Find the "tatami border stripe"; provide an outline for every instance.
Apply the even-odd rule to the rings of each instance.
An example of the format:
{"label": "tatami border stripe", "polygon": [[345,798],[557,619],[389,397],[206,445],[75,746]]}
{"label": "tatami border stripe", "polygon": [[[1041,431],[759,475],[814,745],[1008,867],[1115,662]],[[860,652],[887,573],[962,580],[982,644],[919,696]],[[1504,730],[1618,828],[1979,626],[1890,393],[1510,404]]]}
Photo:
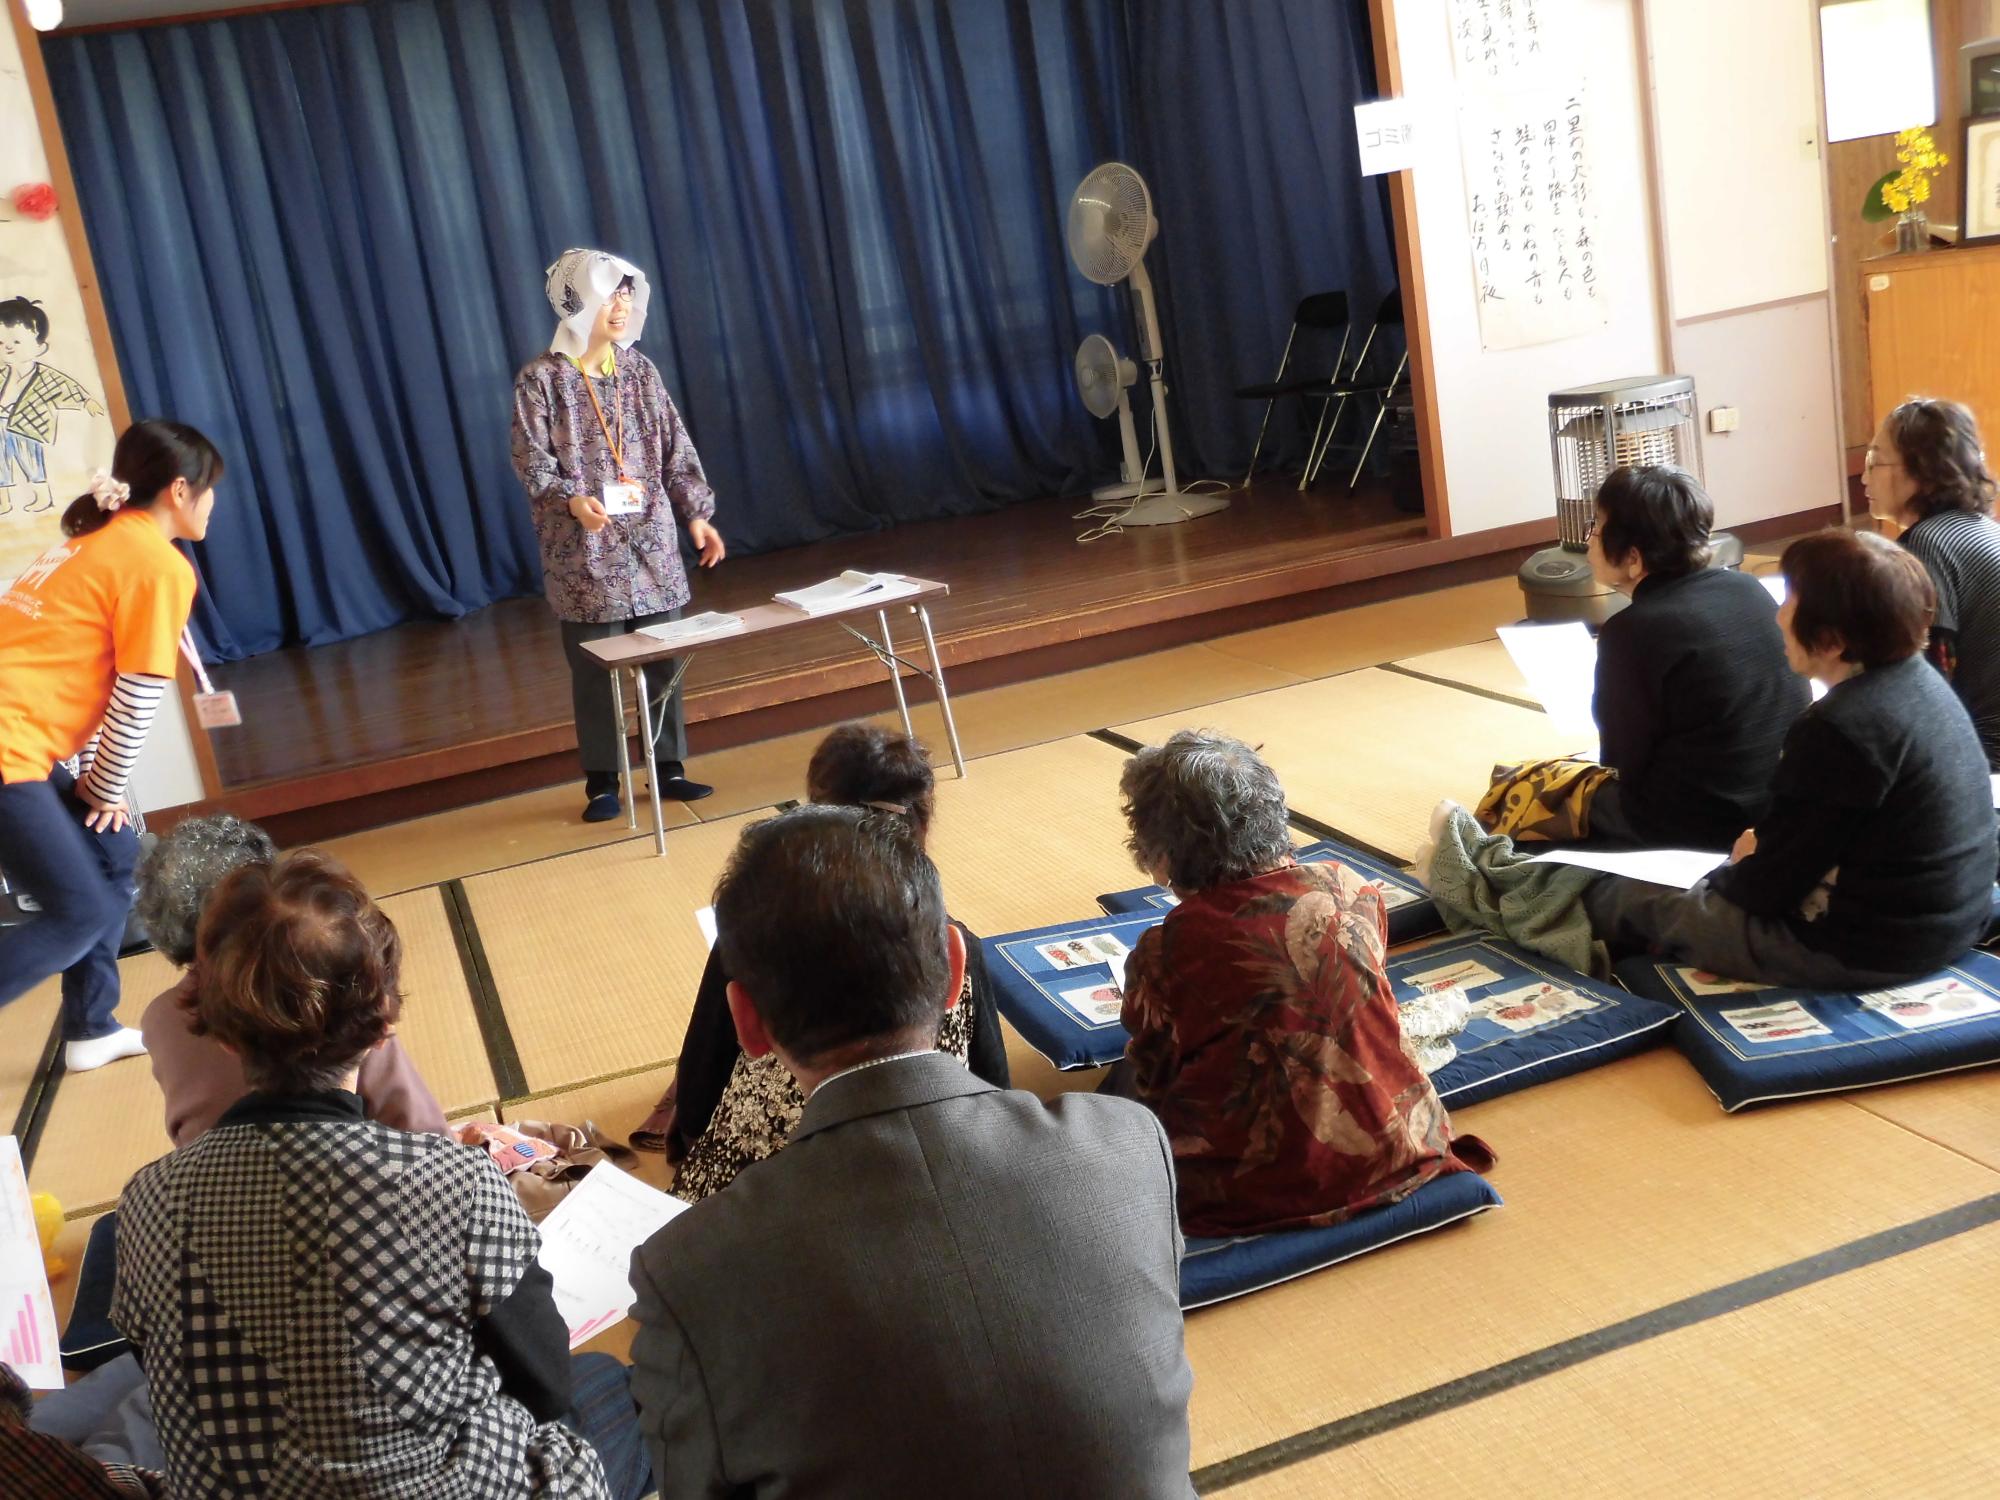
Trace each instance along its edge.
{"label": "tatami border stripe", "polygon": [[455,878],[439,886],[497,1090],[503,1100],[527,1093],[525,1073],[507,1020],[463,881]]}
{"label": "tatami border stripe", "polygon": [[50,1033],[31,1082],[25,1094],[13,1128],[21,1154],[24,1171],[32,1169],[36,1152],[50,1113],[55,1095],[65,1071],[62,1061],[62,1019],[59,1013],[51,1025]]}
{"label": "tatami border stripe", "polygon": [[[1287,820],[1294,827],[1319,839],[1339,841],[1359,853],[1399,869],[1406,867],[1406,859],[1382,849],[1365,840],[1294,808],[1287,807]],[[1128,753],[1133,753],[1143,748],[1141,743],[1109,728],[1089,732],[1089,736]]]}
{"label": "tatami border stripe", "polygon": [[1640,1314],[1208,1466],[1192,1474],[1194,1486],[1202,1494],[1217,1492],[1361,1441],[1539,1380],[1596,1358],[1796,1292],[1810,1286],[2000,1222],[2000,1194],[1994,1194],[1853,1241]]}
{"label": "tatami border stripe", "polygon": [[1493,701],[1541,713],[1546,711],[1544,705],[1536,701],[1504,693],[1476,685],[1415,670],[1394,662],[1380,664],[1378,669],[1431,684],[1458,690]]}

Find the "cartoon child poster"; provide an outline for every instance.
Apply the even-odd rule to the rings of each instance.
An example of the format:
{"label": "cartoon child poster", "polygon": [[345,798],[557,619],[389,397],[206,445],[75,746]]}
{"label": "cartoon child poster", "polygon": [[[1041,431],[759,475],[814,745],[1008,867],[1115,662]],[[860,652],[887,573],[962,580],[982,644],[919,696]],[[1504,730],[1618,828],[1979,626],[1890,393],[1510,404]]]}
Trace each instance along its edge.
{"label": "cartoon child poster", "polygon": [[64,410],[77,410],[96,418],[105,415],[104,407],[81,382],[48,362],[51,321],[39,302],[22,295],[0,298],[0,517],[19,509],[30,515],[56,511],[56,495],[50,479],[48,451],[57,439]]}

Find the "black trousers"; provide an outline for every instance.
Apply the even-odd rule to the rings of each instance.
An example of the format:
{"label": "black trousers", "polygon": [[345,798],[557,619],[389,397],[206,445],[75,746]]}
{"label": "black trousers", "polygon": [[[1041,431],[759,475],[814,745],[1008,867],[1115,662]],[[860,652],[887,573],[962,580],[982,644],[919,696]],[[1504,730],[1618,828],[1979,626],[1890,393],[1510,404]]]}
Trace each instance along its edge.
{"label": "black trousers", "polygon": [[[618,735],[623,727],[614,723],[611,674],[583,650],[584,643],[626,634],[646,626],[680,618],[681,610],[675,610],[604,623],[559,622],[564,653],[571,671],[573,709],[581,763],[585,773],[615,775],[619,767]],[[674,661],[660,661],[648,669],[647,680],[655,732],[656,761],[685,762],[687,747],[682,692],[677,685],[671,693],[662,691],[674,672]]]}

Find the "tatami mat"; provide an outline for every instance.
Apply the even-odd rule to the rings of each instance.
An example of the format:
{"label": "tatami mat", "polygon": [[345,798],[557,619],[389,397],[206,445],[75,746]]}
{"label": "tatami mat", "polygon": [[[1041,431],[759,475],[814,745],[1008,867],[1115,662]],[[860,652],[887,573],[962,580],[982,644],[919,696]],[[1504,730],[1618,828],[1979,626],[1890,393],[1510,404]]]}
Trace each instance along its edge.
{"label": "tatami mat", "polygon": [[1725,1116],[1682,1057],[1664,1049],[1461,1111],[1454,1123],[1493,1144],[1501,1159],[1491,1178],[1507,1205],[1474,1221],[1189,1317],[1187,1338],[1196,1378],[1192,1407],[1195,1465],[1202,1467],[1688,1296],[2000,1190],[2000,1175],[1835,1098]]}
{"label": "tatami mat", "polygon": [[[640,829],[628,828],[624,820],[591,825],[580,818],[583,804],[580,780],[330,840],[321,846],[347,865],[377,898],[484,871],[651,835],[650,808],[641,785]],[[691,826],[696,820],[684,804],[669,801],[662,804],[668,827]]]}
{"label": "tatami mat", "polygon": [[1502,643],[1495,639],[1398,660],[1396,666],[1443,680],[1533,703],[1538,702],[1534,693]]}
{"label": "tatami mat", "polygon": [[1145,883],[1125,846],[1126,832],[1117,789],[1125,755],[1100,740],[1079,736],[977,760],[965,782],[942,778],[929,843],[952,915],[982,937],[1098,915],[1097,894]]}
{"label": "tatami mat", "polygon": [[[30,1173],[32,1188],[55,1194],[68,1214],[115,1201],[132,1172],[169,1150],[162,1098],[146,1057],[121,1060],[87,1073],[61,1076]],[[121,999],[116,1015],[122,1024],[136,1028],[148,1003],[180,980],[180,972],[155,952],[149,951],[120,961]]]}
{"label": "tatami mat", "polygon": [[[1208,703],[1295,682],[1300,675],[1247,662],[1199,644],[952,698],[964,755],[985,756],[1089,732],[1122,717]],[[694,763],[693,772],[716,785],[716,795],[692,806],[704,821],[805,796],[805,766],[830,726],[718,752]],[[910,686],[915,733],[929,748],[941,779],[952,778],[948,738],[927,684],[915,679]],[[899,727],[884,679],[884,709],[870,720],[885,727]]]}
{"label": "tatami mat", "polygon": [[692,914],[710,903],[715,882],[742,829],[757,814],[671,832],[666,859],[658,857],[650,839],[565,856],[468,879],[464,887],[531,1093],[547,1091],[673,1059],[679,1048],[708,951]]}
{"label": "tatami mat", "polygon": [[2000,1227],[1985,1227],[1654,1339],[1217,1492],[1238,1500],[1320,1500],[1324,1497],[1444,1500],[1498,1495],[1660,1497],[1985,1497],[2000,1488],[2000,1426],[1978,1416],[2000,1349],[2000,1319],[1991,1316]]}
{"label": "tatami mat", "polygon": [[1591,751],[1557,730],[1545,714],[1377,668],[1244,697],[1188,714],[1175,714],[1119,726],[1119,733],[1154,743],[1179,728],[1204,727],[1225,731],[1258,746],[1276,770],[1294,807],[1407,862],[1425,836],[1433,806],[1447,796],[1471,806],[1484,791],[1497,763]]}
{"label": "tatami mat", "polygon": [[1850,1103],[2000,1172],[2000,1066],[1980,1070],[1847,1094]]}
{"label": "tatami mat", "polygon": [[0,1134],[11,1131],[41,1065],[47,1045],[60,1011],[60,979],[51,978],[0,1010]]}
{"label": "tatami mat", "polygon": [[496,1100],[498,1092],[441,891],[435,887],[383,900],[378,904],[396,925],[403,947],[402,984],[405,1005],[397,1028],[402,1043],[447,1114]]}
{"label": "tatami mat", "polygon": [[1309,679],[1490,638],[1496,626],[1521,620],[1525,606],[1517,582],[1508,576],[1370,604],[1209,641],[1211,649],[1248,662]]}

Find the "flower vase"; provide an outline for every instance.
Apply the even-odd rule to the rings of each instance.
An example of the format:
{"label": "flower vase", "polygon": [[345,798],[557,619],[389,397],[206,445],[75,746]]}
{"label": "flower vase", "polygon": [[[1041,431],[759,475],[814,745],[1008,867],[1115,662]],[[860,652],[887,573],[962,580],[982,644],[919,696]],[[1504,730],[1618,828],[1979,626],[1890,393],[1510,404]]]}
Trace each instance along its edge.
{"label": "flower vase", "polygon": [[1913,209],[1900,214],[1897,223],[1897,239],[1896,250],[1898,254],[1911,254],[1930,250],[1930,239],[1927,215],[1921,209]]}

